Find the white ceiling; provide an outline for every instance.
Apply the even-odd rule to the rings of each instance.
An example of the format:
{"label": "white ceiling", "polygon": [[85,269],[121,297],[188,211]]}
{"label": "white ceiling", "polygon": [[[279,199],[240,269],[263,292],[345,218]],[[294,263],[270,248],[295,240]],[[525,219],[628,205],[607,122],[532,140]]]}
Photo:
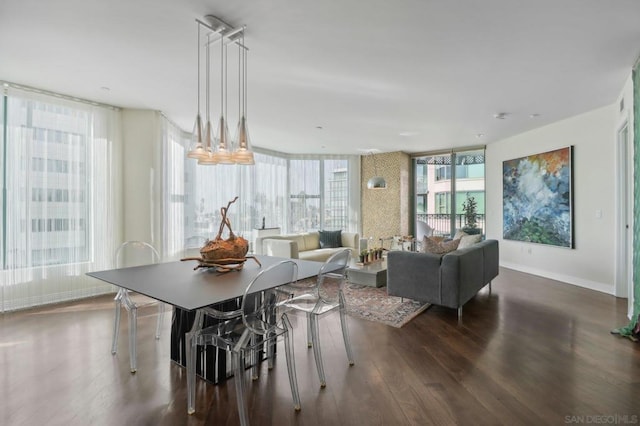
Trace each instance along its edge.
{"label": "white ceiling", "polygon": [[[191,131],[196,113],[196,19],[211,13],[234,25],[247,25],[246,43],[250,49],[248,60],[248,121],[253,145],[291,153],[353,153],[371,149],[414,152],[487,143],[615,102],[640,51],[640,0],[315,0],[226,0],[0,0],[0,80],[20,84],[123,107],[160,110],[184,129]],[[237,121],[236,50],[229,50],[229,121],[232,135]],[[212,48],[212,114],[214,122],[220,111],[219,49]],[[504,121],[492,118],[497,111],[510,113]]]}

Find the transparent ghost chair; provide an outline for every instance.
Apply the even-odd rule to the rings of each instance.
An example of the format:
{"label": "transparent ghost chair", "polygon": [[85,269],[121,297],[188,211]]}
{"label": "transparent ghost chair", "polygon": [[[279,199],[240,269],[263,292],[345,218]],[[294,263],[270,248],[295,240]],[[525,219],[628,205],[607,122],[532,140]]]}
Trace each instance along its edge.
{"label": "transparent ghost chair", "polygon": [[[120,287],[114,299],[115,301],[115,317],[111,352],[116,355],[117,349],[120,323],[121,309],[124,306],[128,313],[129,325],[129,344],[130,366],[131,373],[137,372],[137,352],[136,348],[137,332],[137,318],[138,308],[152,304],[158,304],[158,314],[155,338],[160,339],[160,333],[165,311],[165,305],[164,303],[145,297],[145,302],[135,302],[132,298],[133,292]],[[117,248],[115,255],[115,262],[116,268],[121,268],[156,263],[160,262],[160,256],[156,249],[148,243],[140,241],[126,241]]]}
{"label": "transparent ghost chair", "polygon": [[[193,326],[186,336],[188,413],[193,414],[195,410],[197,347],[209,345],[225,350],[230,353],[234,372],[238,411],[241,424],[248,425],[249,421],[247,404],[245,399],[246,391],[245,369],[246,357],[250,358],[253,365],[252,372],[257,371],[255,367],[257,362],[256,355],[265,350],[271,362],[277,338],[284,337],[286,361],[295,411],[300,410],[300,403],[291,335],[292,327],[286,313],[280,315],[277,308],[283,297],[283,293],[271,288],[273,283],[293,283],[297,278],[298,269],[296,263],[290,260],[280,262],[261,271],[247,287],[242,298],[240,309],[227,312],[223,312],[210,307],[197,310]],[[212,326],[203,328],[205,315],[222,321]],[[267,287],[268,290],[256,291]],[[253,373],[252,378],[258,378]]]}
{"label": "transparent ghost chair", "polygon": [[346,277],[346,272],[351,256],[351,249],[344,249],[331,256],[323,265],[314,283],[306,286],[302,282],[280,288],[282,292],[290,293],[291,297],[282,302],[283,307],[304,312],[307,317],[307,347],[313,347],[315,360],[321,386],[326,387],[326,381],[319,338],[319,325],[318,321],[320,316],[339,308],[342,333],[348,359],[350,365],[354,365],[354,360],[350,343],[346,315],[346,306],[343,288]]}

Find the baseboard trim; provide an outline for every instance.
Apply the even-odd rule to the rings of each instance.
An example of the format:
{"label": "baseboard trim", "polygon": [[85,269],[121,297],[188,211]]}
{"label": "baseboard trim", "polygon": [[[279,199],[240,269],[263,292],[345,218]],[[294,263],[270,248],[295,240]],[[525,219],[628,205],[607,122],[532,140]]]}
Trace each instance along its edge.
{"label": "baseboard trim", "polygon": [[499,266],[506,268],[538,276],[585,288],[601,292],[607,294],[615,296],[615,289],[613,285],[587,280],[569,275],[557,274],[547,271],[517,264],[501,261]]}

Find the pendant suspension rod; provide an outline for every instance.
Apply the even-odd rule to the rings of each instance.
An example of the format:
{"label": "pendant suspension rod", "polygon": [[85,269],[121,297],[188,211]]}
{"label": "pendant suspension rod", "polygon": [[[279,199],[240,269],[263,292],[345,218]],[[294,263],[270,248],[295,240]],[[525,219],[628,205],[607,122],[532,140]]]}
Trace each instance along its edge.
{"label": "pendant suspension rod", "polygon": [[[224,116],[224,43],[221,43],[221,96],[221,116]],[[222,130],[221,128],[221,132],[222,134]]]}
{"label": "pendant suspension rod", "polygon": [[[210,67],[210,50],[209,46],[207,46],[206,53],[206,99],[205,97],[206,105],[206,110],[207,120],[210,120],[210,87],[209,83]],[[207,40],[209,37],[209,35],[207,35]]]}
{"label": "pendant suspension rod", "polygon": [[[243,80],[242,78],[243,84],[243,115],[246,120],[247,114],[247,72],[247,52],[246,48],[243,52]],[[244,46],[244,31],[242,37],[242,41]]]}
{"label": "pendant suspension rod", "polygon": [[201,105],[200,98],[200,48],[201,50],[200,43],[200,25],[198,25],[197,30],[198,31],[197,38],[197,99],[198,105],[197,112],[198,110],[198,115],[200,115],[200,103]]}
{"label": "pendant suspension rod", "polygon": [[228,56],[227,54],[228,52],[226,47],[223,43],[224,57],[225,66],[224,83],[225,88],[224,95],[225,111],[225,115],[228,119],[228,89],[227,91],[228,85]]}
{"label": "pendant suspension rod", "polygon": [[238,117],[241,117],[241,101],[242,103],[241,94],[242,94],[241,90],[242,86],[241,69],[242,50],[239,47],[238,52]]}

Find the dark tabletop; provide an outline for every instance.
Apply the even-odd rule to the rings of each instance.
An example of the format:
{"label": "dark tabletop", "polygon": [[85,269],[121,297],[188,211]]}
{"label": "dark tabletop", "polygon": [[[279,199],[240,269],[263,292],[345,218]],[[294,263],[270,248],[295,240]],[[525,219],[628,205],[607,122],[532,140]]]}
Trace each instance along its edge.
{"label": "dark tabletop", "polygon": [[[213,268],[202,268],[194,270],[197,265],[196,261],[179,261],[86,273],[92,277],[143,294],[186,310],[193,310],[242,296],[247,286],[260,271],[274,264],[284,260],[294,260],[298,265],[298,279],[308,278],[317,275],[323,263],[296,259],[288,259],[266,256],[255,256],[262,263],[262,268],[252,259],[247,259],[242,270],[223,273],[216,272]],[[265,288],[256,288],[256,292],[283,284],[288,280],[283,276],[280,282],[265,283]]]}

